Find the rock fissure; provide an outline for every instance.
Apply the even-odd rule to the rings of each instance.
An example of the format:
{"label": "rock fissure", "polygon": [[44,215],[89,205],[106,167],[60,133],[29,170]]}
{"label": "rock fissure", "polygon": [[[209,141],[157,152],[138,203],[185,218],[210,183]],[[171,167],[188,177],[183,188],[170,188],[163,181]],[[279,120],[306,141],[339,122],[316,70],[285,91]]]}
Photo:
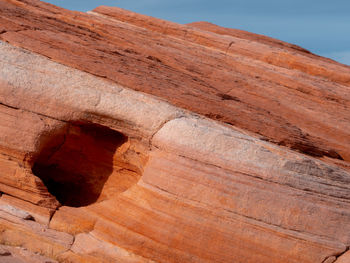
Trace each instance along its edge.
{"label": "rock fissure", "polygon": [[0,106],[1,105],[8,108],[16,110],[21,110],[17,107],[16,107],[8,105],[5,104],[0,102]]}
{"label": "rock fissure", "polygon": [[328,256],[320,263],[337,263],[339,258],[343,255],[350,250],[350,246],[347,246],[345,250],[339,253],[333,254],[329,256]]}
{"label": "rock fissure", "polygon": [[30,113],[43,117],[58,121],[66,123],[67,123],[71,122],[66,120],[56,118],[51,116],[47,115],[37,112],[32,111],[27,109],[20,108],[15,106],[13,106],[0,102],[0,105],[7,107],[11,109],[19,110]]}
{"label": "rock fissure", "polygon": [[225,52],[225,56],[226,56],[228,52],[231,47],[235,42],[233,41],[231,41],[228,46]]}
{"label": "rock fissure", "polygon": [[341,253],[337,255],[336,254],[336,258],[337,260],[346,253],[350,250],[350,246],[347,246],[346,250],[345,250]]}
{"label": "rock fissure", "polygon": [[0,32],[0,35],[7,33],[16,33],[28,31],[32,30],[35,31],[39,31],[42,29],[36,28],[22,28],[24,29],[15,30],[7,31],[9,30],[4,30]]}

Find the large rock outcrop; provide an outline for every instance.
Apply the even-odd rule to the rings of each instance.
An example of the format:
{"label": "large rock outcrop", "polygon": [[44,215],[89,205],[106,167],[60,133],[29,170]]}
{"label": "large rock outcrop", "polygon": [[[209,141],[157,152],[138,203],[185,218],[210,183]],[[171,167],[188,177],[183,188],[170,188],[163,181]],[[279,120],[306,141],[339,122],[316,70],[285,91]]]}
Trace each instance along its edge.
{"label": "large rock outcrop", "polygon": [[348,262],[350,241],[350,67],[315,55],[299,47],[270,38],[238,30],[222,28],[205,22],[181,25],[110,7],[99,7],[88,13],[73,12],[34,0],[0,0],[0,192],[0,242],[7,250],[0,257],[32,257],[34,263],[50,258],[59,262],[240,262],[285,263]]}

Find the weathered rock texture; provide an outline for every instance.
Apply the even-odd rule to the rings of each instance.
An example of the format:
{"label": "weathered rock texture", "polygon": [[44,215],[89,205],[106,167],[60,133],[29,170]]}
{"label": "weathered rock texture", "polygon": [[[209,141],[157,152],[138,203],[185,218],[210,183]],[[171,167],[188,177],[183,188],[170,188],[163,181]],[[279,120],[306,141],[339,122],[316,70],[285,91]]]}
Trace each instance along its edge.
{"label": "weathered rock texture", "polygon": [[100,7],[87,14],[65,10],[39,1],[0,0],[0,192],[0,243],[11,247],[0,259],[11,260],[26,249],[26,256],[33,255],[33,262],[46,262],[36,254],[61,262],[204,262],[281,263],[349,262],[350,239],[350,67],[317,56],[299,47],[263,36],[237,30],[223,28],[204,22],[180,25],[110,7]]}

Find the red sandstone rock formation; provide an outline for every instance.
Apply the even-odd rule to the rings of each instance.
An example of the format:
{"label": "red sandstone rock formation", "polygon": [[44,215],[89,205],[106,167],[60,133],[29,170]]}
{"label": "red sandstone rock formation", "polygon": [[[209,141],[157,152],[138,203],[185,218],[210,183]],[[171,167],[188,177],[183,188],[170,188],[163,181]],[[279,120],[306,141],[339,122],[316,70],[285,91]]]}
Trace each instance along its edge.
{"label": "red sandstone rock formation", "polygon": [[[270,38],[238,30],[222,28],[205,22],[181,25],[137,14],[117,8],[101,7],[87,13],[69,11],[35,0],[0,0],[0,192],[0,243],[7,245],[3,257],[29,258],[36,253],[60,262],[182,262],[343,263],[349,261],[350,223],[350,67],[315,55],[299,47]],[[47,260],[33,256],[33,262]]]}

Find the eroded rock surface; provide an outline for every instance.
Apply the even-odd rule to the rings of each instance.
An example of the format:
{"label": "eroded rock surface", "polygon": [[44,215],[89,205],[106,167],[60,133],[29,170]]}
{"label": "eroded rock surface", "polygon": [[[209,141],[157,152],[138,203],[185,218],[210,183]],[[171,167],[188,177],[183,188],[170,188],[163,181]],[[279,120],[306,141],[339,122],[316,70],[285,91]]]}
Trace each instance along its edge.
{"label": "eroded rock surface", "polygon": [[205,22],[181,25],[110,7],[99,7],[87,13],[69,11],[38,1],[0,0],[0,193],[0,243],[9,246],[13,252],[4,252],[3,258],[23,254],[44,257],[60,262],[240,262],[285,263],[347,262],[350,238],[350,67],[319,57],[299,47],[270,38],[238,30],[222,28]]}

